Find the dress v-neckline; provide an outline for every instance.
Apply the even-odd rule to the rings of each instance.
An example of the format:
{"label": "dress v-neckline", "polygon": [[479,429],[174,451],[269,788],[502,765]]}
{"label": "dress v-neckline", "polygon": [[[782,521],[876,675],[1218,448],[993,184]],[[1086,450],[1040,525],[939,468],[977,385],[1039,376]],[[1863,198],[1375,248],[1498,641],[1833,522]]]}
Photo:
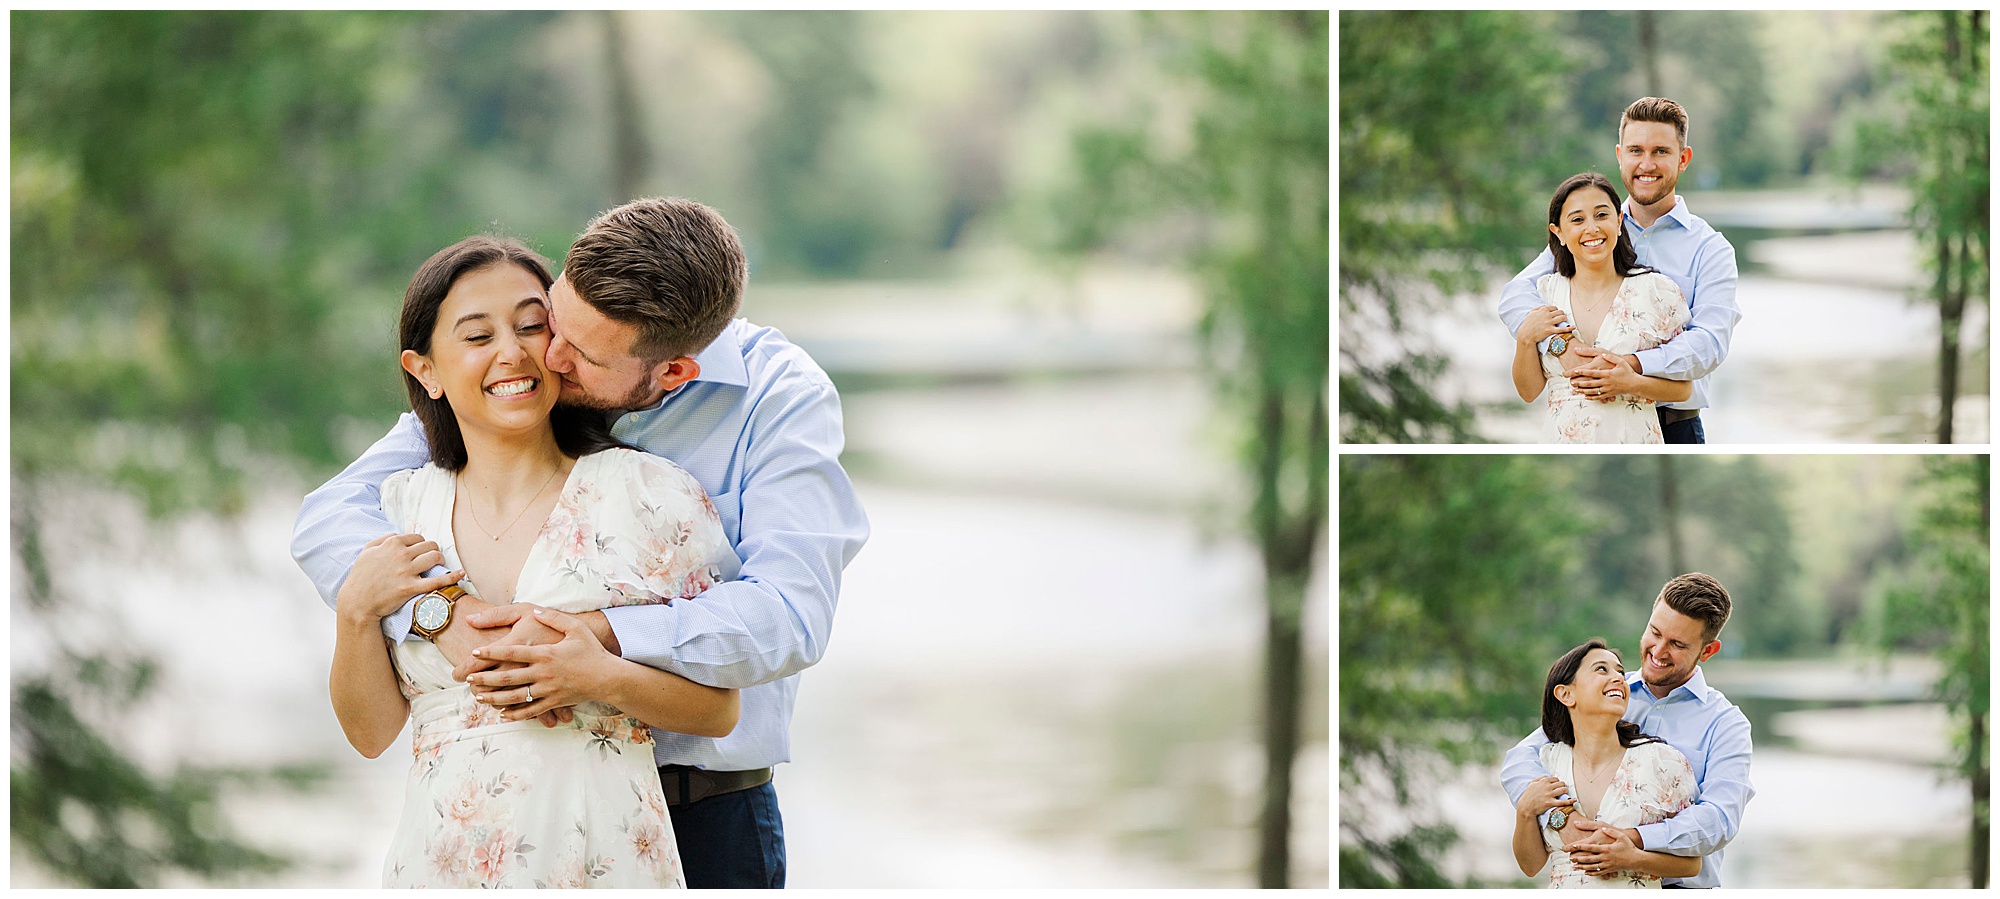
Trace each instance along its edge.
{"label": "dress v-neckline", "polygon": [[[1623,747],[1618,762],[1614,767],[1611,776],[1599,796],[1595,812],[1586,816],[1601,822],[1605,820],[1603,816],[1607,802],[1613,793],[1612,789],[1623,775],[1626,763],[1630,758],[1631,747]],[[1582,812],[1582,787],[1577,768],[1577,756],[1575,747],[1571,745],[1569,755],[1570,781],[1575,790],[1575,799],[1578,811]]]}
{"label": "dress v-neckline", "polygon": [[[1588,345],[1594,348],[1603,349],[1599,341],[1603,336],[1604,323],[1610,319],[1613,313],[1624,299],[1624,287],[1631,281],[1631,276],[1623,276],[1597,325],[1597,331]],[[1573,278],[1564,278],[1563,282],[1562,301],[1561,308],[1565,315],[1577,328],[1577,335],[1581,337],[1581,325],[1574,310]]]}
{"label": "dress v-neckline", "polygon": [[[556,501],[542,521],[517,573],[510,602],[523,602],[523,587],[533,583],[530,575],[548,566],[538,565],[544,552],[548,525],[569,494],[580,470],[590,456],[586,455],[575,460],[558,493]],[[442,533],[449,536],[449,545],[441,545],[455,563],[454,567],[463,569],[463,559],[458,556],[455,530],[452,525],[455,514],[458,480],[456,472],[447,472],[447,492],[443,506]]]}

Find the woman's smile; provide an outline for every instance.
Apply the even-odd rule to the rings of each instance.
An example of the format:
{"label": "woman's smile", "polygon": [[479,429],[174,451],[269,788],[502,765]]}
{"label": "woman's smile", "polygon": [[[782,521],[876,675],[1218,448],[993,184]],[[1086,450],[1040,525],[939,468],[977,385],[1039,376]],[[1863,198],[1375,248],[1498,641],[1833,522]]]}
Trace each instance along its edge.
{"label": "woman's smile", "polygon": [[537,390],[540,380],[532,377],[523,376],[514,378],[504,379],[488,385],[485,389],[486,393],[497,398],[508,399],[531,397]]}

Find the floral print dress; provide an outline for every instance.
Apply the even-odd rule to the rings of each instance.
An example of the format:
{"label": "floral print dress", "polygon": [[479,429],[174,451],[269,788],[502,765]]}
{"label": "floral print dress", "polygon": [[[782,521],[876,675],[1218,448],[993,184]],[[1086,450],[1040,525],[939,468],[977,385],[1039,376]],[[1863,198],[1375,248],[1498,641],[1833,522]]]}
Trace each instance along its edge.
{"label": "floral print dress", "polygon": [[[1628,748],[1597,806],[1595,819],[1622,829],[1661,822],[1692,805],[1698,798],[1698,782],[1684,754],[1664,742],[1649,742]],[[1550,888],[1660,888],[1660,878],[1633,871],[1623,871],[1611,877],[1594,877],[1572,866],[1559,833],[1545,826],[1541,829],[1550,853]],[[1572,797],[1577,795],[1572,746],[1554,742],[1542,745],[1539,756],[1546,770],[1563,781]]]}
{"label": "floral print dress", "polygon": [[[1540,357],[1547,382],[1548,417],[1543,429],[1543,443],[1664,443],[1653,401],[1634,396],[1622,396],[1610,403],[1600,403],[1577,393],[1563,373],[1565,362],[1544,352]],[[1600,324],[1594,346],[1608,351],[1628,355],[1666,343],[1681,332],[1690,320],[1690,309],[1677,284],[1665,274],[1650,272],[1625,278]],[[1543,301],[1558,307],[1574,322],[1570,301],[1570,280],[1551,273],[1536,282]]]}
{"label": "floral print dress", "polygon": [[[386,887],[683,887],[684,878],[653,757],[653,738],[647,725],[604,703],[581,703],[571,724],[546,729],[539,721],[505,722],[497,709],[474,702],[469,685],[451,679],[452,666],[432,643],[413,637],[394,647],[393,657],[414,725],[412,764],[402,814],[383,872]],[[739,565],[707,496],[690,475],[663,459],[632,450],[612,449],[578,459],[520,571],[516,599],[573,614],[618,605],[683,601],[734,575]],[[451,525],[456,480],[452,473],[431,465],[390,477],[383,486],[383,509],[402,533],[418,532],[440,544],[447,568],[460,567]],[[478,595],[469,579],[461,585]]]}

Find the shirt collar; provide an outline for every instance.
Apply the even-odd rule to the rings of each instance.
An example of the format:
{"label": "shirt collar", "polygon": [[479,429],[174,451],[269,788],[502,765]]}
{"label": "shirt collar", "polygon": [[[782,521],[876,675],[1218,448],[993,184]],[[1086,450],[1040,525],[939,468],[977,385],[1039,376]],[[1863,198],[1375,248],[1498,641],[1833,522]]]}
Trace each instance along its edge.
{"label": "shirt collar", "polygon": [[614,418],[633,413],[651,412],[662,408],[668,400],[680,392],[688,383],[705,382],[741,387],[748,386],[747,370],[744,364],[735,321],[732,321],[715,340],[694,357],[700,371],[696,377],[667,392],[656,402],[648,406],[614,413]]}
{"label": "shirt collar", "polygon": [[[1706,704],[1712,692],[1706,684],[1702,670],[1698,664],[1689,680],[1669,693],[1667,697],[1658,697],[1652,701],[1661,702],[1679,692],[1685,691],[1698,702]],[[1652,696],[1651,691],[1642,685],[1643,673],[1639,671],[1627,672],[1627,684],[1633,688],[1632,695],[1637,695],[1637,690],[1645,690],[1648,697]]]}
{"label": "shirt collar", "polygon": [[[1684,197],[1676,193],[1674,206],[1654,222],[1654,228],[1658,226],[1660,220],[1671,219],[1685,229],[1691,229],[1691,225],[1688,219],[1689,215]],[[1631,198],[1627,197],[1624,203],[1624,212],[1626,219],[1631,220],[1630,210],[1632,203]],[[1635,220],[1633,225],[1637,227]]]}

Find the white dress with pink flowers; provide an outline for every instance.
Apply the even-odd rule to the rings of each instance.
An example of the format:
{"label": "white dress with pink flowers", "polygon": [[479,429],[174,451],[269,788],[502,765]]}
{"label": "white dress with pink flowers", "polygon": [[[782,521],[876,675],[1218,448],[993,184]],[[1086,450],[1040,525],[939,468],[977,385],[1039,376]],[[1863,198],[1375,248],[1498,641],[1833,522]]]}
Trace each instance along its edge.
{"label": "white dress with pink flowers", "polygon": [[[1540,360],[1547,379],[1546,395],[1549,414],[1543,429],[1543,443],[1664,443],[1654,402],[1635,396],[1620,396],[1610,403],[1601,403],[1577,393],[1563,373],[1565,366],[1575,364],[1573,355],[1568,361],[1543,353]],[[1690,321],[1690,307],[1672,278],[1654,271],[1625,278],[1599,326],[1594,345],[1600,349],[1628,355],[1664,344],[1680,333]],[[1543,276],[1537,284],[1541,299],[1560,308],[1574,322],[1570,304],[1570,281],[1555,273]]]}
{"label": "white dress with pink flowers", "polygon": [[[603,703],[582,703],[571,724],[547,729],[538,721],[504,722],[497,709],[474,702],[468,685],[451,679],[452,666],[432,643],[411,637],[392,652],[414,725],[413,760],[401,819],[384,867],[385,887],[683,887],[684,879],[652,753],[653,740],[647,725]],[[578,459],[520,572],[515,599],[570,613],[641,603],[685,601],[734,574],[738,564],[708,498],[691,476],[662,458],[615,448]],[[451,473],[432,465],[391,476],[383,486],[383,509],[401,533],[419,533],[440,544],[447,568],[460,567],[451,525],[456,480]],[[461,584],[477,596],[477,584]]]}
{"label": "white dress with pink flowers", "polygon": [[[1663,742],[1648,742],[1628,748],[1597,806],[1595,819],[1622,829],[1661,822],[1687,808],[1698,799],[1698,782],[1684,754]],[[1557,832],[1543,826],[1542,833],[1550,852],[1550,888],[1656,888],[1662,885],[1658,877],[1626,870],[1609,877],[1594,877],[1573,866]],[[1540,759],[1548,772],[1563,781],[1570,796],[1577,796],[1571,745],[1551,742],[1540,747]]]}

